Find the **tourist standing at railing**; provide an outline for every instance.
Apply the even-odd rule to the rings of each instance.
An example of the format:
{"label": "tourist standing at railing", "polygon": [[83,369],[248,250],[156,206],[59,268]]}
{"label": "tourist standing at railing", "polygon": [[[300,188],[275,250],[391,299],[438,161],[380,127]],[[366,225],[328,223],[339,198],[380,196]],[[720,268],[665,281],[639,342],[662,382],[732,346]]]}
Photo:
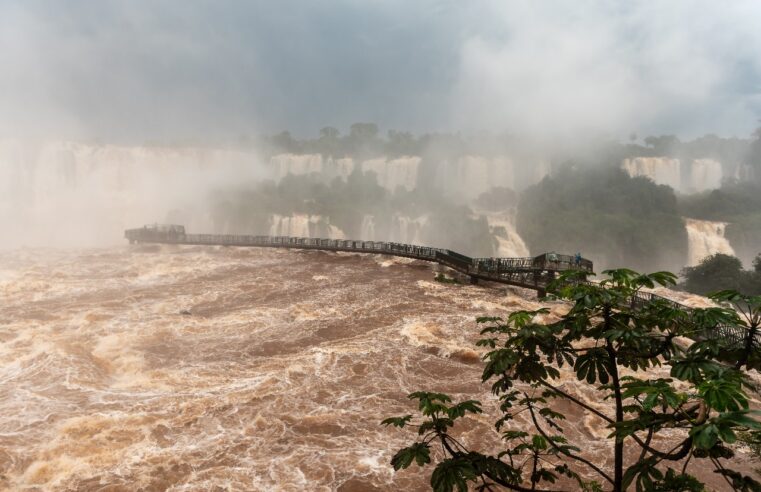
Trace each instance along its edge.
{"label": "tourist standing at railing", "polygon": [[575,256],[575,264],[577,268],[580,268],[581,266],[582,260],[582,256],[580,252],[577,252]]}

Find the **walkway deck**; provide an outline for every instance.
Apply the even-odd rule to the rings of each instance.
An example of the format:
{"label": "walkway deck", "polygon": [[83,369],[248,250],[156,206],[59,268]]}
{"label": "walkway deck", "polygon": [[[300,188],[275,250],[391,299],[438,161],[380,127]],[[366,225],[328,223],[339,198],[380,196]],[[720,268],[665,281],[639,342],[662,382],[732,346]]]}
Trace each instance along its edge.
{"label": "walkway deck", "polygon": [[[474,258],[446,249],[390,242],[274,236],[199,234],[186,234],[183,225],[154,225],[125,231],[125,238],[132,243],[151,243],[197,245],[212,245],[323,250],[379,254],[410,258],[442,264],[469,277],[474,283],[480,280],[495,282],[536,290],[540,298],[544,297],[549,283],[553,281],[559,272],[576,269],[593,272],[593,263],[583,258],[578,265],[573,256],[548,253],[534,257],[506,258]],[[743,326],[719,325],[707,336],[724,338],[735,344],[742,344],[747,335],[747,328]],[[655,294],[641,292],[631,301],[633,306],[649,303],[657,299],[666,301],[679,309],[691,312],[692,308]]]}
{"label": "walkway deck", "polygon": [[132,243],[152,243],[282,248],[309,249],[379,254],[410,258],[442,264],[470,277],[473,282],[480,280],[496,282],[536,290],[541,296],[545,295],[547,286],[556,276],[558,272],[573,269],[581,269],[589,272],[593,272],[593,263],[583,258],[578,265],[572,256],[549,253],[534,257],[506,258],[474,258],[446,249],[390,242],[292,237],[269,236],[202,234],[186,234],[183,226],[175,225],[157,225],[125,230],[125,238]]}

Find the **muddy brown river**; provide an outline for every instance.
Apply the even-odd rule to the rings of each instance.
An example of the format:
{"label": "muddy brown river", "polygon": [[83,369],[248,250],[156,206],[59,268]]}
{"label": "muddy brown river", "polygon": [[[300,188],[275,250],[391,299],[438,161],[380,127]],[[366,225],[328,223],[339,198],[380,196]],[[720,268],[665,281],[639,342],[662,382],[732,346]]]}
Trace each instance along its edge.
{"label": "muddy brown river", "polygon": [[[533,294],[496,286],[447,285],[434,282],[431,264],[371,255],[220,247],[127,246],[102,249],[57,250],[23,249],[0,253],[0,487],[9,490],[248,490],[321,491],[426,490],[431,468],[394,473],[388,462],[396,449],[414,438],[412,431],[383,428],[378,424],[383,417],[414,412],[406,394],[421,389],[447,392],[459,399],[480,398],[488,413],[470,418],[460,427],[462,442],[485,451],[500,440],[492,426],[496,409],[487,384],[479,385],[482,366],[474,345],[479,336],[475,316],[505,314],[515,309],[540,307]],[[599,461],[613,461],[604,425],[594,416],[572,413],[566,427],[568,435]],[[572,391],[580,391],[572,375],[564,374],[561,384]],[[709,470],[691,469],[722,491]],[[583,390],[582,397],[605,408],[593,390]],[[567,309],[563,303],[550,304],[550,318]],[[741,449],[738,460],[748,460]]]}

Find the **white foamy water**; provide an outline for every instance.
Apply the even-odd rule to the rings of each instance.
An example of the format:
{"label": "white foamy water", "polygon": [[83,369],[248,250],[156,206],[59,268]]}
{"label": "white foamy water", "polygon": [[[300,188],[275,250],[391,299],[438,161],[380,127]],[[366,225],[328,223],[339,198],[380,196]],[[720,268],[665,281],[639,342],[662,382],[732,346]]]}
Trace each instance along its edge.
{"label": "white foamy water", "polygon": [[726,223],[685,218],[685,225],[688,236],[688,266],[696,266],[704,258],[718,253],[730,255],[735,255],[735,251],[725,237]]}
{"label": "white foamy water", "polygon": [[[456,435],[466,446],[494,450],[501,440],[491,424],[499,412],[489,384],[478,385],[482,368],[475,317],[537,308],[541,305],[499,287],[445,285],[434,282],[431,266],[419,262],[360,254],[220,247],[137,246],[86,250],[18,250],[0,253],[0,413],[0,488],[8,490],[212,490],[301,491],[429,490],[430,469],[394,473],[388,463],[396,450],[414,440],[414,432],[380,427],[380,419],[416,411],[405,395],[419,389],[448,392],[456,399],[481,399],[487,415],[467,418]],[[564,434],[598,462],[612,465],[608,429],[593,415],[570,412]],[[593,389],[580,387],[574,375],[564,371],[559,384],[607,412],[607,405]],[[551,321],[568,308],[562,303],[551,303],[544,321]],[[528,427],[522,415],[516,425]]]}
{"label": "white foamy water", "polygon": [[515,211],[505,213],[483,212],[477,212],[486,216],[491,233],[495,236],[497,243],[493,256],[502,257],[525,257],[530,256],[530,251],[523,240],[518,233],[515,227]]}

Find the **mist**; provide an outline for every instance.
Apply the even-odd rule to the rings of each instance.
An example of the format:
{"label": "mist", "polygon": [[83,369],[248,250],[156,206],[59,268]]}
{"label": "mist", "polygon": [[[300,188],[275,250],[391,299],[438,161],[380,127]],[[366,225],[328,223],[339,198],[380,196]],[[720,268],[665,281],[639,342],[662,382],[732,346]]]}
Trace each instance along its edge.
{"label": "mist", "polygon": [[181,3],[72,1],[32,1],[0,3],[0,108],[0,132],[7,136],[144,141],[196,138],[205,139],[288,130],[304,137],[327,125],[344,128],[357,121],[372,121],[383,127],[417,132],[446,131],[505,131],[542,136],[596,132],[623,138],[633,131],[643,134],[670,133],[689,138],[706,133],[745,136],[756,126],[761,106],[761,34],[756,27],[761,10],[757,2],[642,2],[623,6],[618,2],[483,2],[464,4],[440,1],[366,3],[353,1],[260,3],[191,1]]}
{"label": "mist", "polygon": [[[357,1],[252,3],[192,1],[183,3],[18,1],[0,3],[0,226],[5,231],[0,246],[100,246],[120,243],[122,229],[158,221],[181,222],[194,231],[277,233],[293,228],[347,235],[367,234],[372,222],[380,239],[410,240],[470,250],[470,254],[526,254],[521,236],[540,236],[526,243],[548,247],[546,231],[514,230],[521,192],[566,169],[619,168],[624,159],[657,159],[635,162],[626,168],[674,189],[658,203],[670,204],[669,219],[681,232],[669,231],[673,259],[687,255],[676,195],[709,191],[724,182],[755,179],[751,135],[761,116],[761,33],[756,27],[761,11],[758,2],[640,2],[629,6],[613,2],[483,2],[466,4],[444,1],[366,3]],[[376,200],[351,214],[341,211],[359,191],[375,193]],[[661,180],[661,171],[666,158],[681,160],[681,168]],[[589,249],[589,240],[571,239],[557,247]],[[435,225],[472,244],[424,230]],[[643,137],[674,134],[668,146]],[[351,172],[374,175],[376,186]],[[633,251],[636,257],[648,258],[647,251]],[[337,176],[348,186],[330,184]],[[746,228],[739,237],[751,244]],[[665,266],[680,268],[681,258]]]}

